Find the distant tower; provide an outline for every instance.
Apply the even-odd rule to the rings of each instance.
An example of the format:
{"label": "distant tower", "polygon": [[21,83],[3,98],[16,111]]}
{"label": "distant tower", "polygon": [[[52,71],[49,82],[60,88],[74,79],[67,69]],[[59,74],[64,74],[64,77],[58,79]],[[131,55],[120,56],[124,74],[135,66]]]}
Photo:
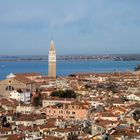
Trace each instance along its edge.
{"label": "distant tower", "polygon": [[48,77],[56,78],[56,54],[55,49],[54,42],[52,39],[51,42],[48,56]]}

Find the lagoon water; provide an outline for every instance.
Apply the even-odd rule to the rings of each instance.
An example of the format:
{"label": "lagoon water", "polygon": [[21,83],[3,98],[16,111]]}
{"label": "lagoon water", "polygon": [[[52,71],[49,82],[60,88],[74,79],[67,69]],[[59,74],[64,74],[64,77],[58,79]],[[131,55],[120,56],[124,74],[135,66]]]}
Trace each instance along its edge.
{"label": "lagoon water", "polygon": [[[73,61],[75,60],[69,60],[71,61],[65,60],[67,61],[57,61],[57,75],[60,76],[65,76],[72,73],[85,72],[104,72],[123,71],[133,71],[135,66],[137,66],[139,63],[140,65],[140,61],[121,61],[103,60],[92,60],[88,61],[84,60],[79,60]],[[48,63],[45,61],[24,61],[26,62],[21,61],[21,62],[16,61],[14,62],[0,62],[0,79],[4,79],[9,73],[18,73],[33,72],[37,72],[42,74],[47,75],[48,71]]]}

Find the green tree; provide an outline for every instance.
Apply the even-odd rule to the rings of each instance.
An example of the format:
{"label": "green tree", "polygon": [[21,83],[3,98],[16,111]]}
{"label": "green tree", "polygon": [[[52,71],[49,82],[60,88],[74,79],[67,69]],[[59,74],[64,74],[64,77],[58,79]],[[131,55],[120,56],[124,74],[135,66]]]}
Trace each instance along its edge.
{"label": "green tree", "polygon": [[140,65],[138,65],[135,67],[135,71],[139,71],[140,69]]}
{"label": "green tree", "polygon": [[34,97],[33,102],[34,106],[37,107],[42,105],[42,97],[40,93],[39,94],[38,92],[36,97]]}
{"label": "green tree", "polygon": [[137,121],[140,119],[140,110],[136,109],[138,110],[135,110],[132,114],[133,118]]}
{"label": "green tree", "polygon": [[64,91],[60,90],[58,91],[52,92],[51,96],[54,97],[67,98],[76,98],[77,97],[75,92],[72,90],[66,90]]}

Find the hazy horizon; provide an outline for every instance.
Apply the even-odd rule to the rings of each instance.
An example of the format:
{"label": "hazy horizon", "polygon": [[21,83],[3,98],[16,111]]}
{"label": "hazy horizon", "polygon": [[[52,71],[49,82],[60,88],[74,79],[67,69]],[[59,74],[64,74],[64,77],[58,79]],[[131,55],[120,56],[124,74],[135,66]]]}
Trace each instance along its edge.
{"label": "hazy horizon", "polygon": [[[123,56],[128,56],[126,55],[131,56],[136,55],[140,55],[140,53],[134,53],[136,54],[130,53],[132,54],[128,53],[130,54],[125,54],[121,53],[123,54],[119,53],[121,54],[59,54],[56,56],[106,56],[104,55],[108,56],[106,55],[111,56],[111,55],[114,56],[120,56],[118,55]],[[48,54],[24,54],[10,55],[1,55],[0,53],[0,57],[24,57],[25,56],[26,57],[31,56],[36,57],[40,56],[44,57],[48,57]]]}

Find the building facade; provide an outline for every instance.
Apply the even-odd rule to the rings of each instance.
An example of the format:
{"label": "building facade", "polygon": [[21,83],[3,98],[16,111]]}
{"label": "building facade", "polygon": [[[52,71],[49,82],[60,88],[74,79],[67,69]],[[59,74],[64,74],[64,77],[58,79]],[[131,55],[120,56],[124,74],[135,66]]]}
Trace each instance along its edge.
{"label": "building facade", "polygon": [[36,85],[35,81],[31,80],[30,77],[36,77],[40,75],[36,73],[17,74],[11,74],[13,73],[9,74],[6,78],[6,79],[0,81],[0,96],[2,96],[8,98],[9,98],[9,94],[13,91],[19,89],[26,89],[30,90],[31,93],[35,91],[36,89]]}
{"label": "building facade", "polygon": [[53,117],[51,118],[62,117],[67,120],[78,120],[82,121],[88,119],[89,113],[88,108],[84,103],[78,102],[74,102],[70,104],[68,103],[63,103],[62,105],[58,106],[56,105],[52,106],[48,106],[44,109],[46,109],[46,115],[48,118]]}
{"label": "building facade", "polygon": [[12,91],[9,95],[10,97],[8,98],[14,99],[20,102],[26,103],[30,103],[31,92],[30,91],[25,89],[26,90],[19,89],[17,90]]}

